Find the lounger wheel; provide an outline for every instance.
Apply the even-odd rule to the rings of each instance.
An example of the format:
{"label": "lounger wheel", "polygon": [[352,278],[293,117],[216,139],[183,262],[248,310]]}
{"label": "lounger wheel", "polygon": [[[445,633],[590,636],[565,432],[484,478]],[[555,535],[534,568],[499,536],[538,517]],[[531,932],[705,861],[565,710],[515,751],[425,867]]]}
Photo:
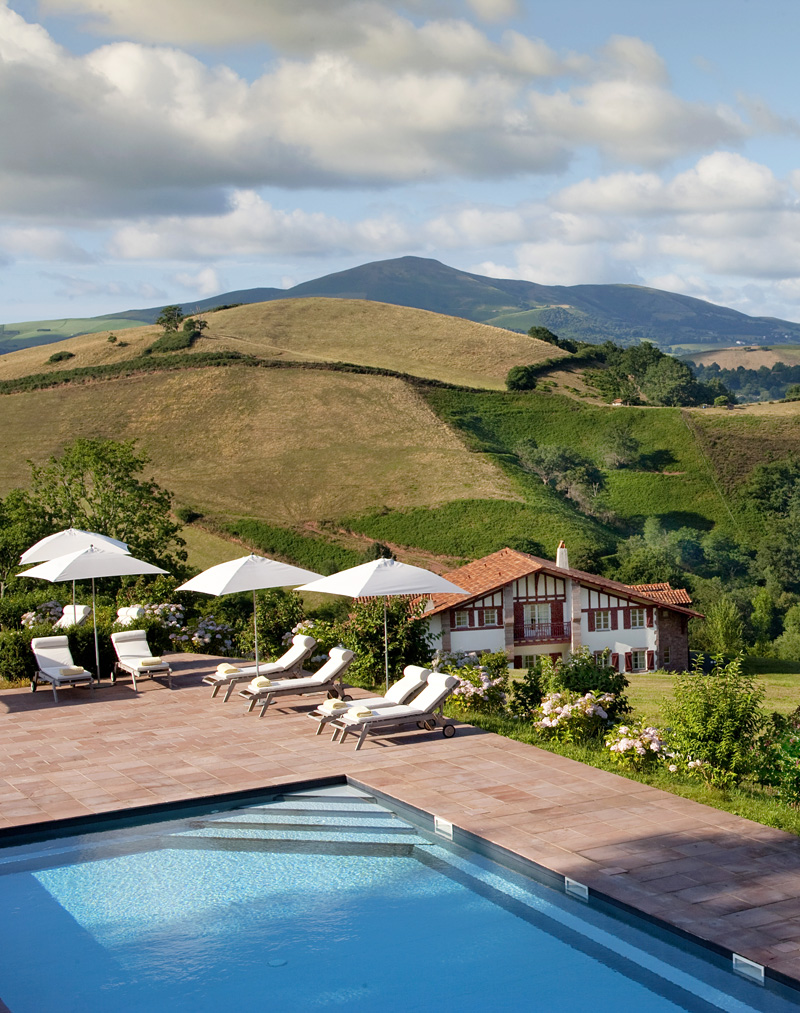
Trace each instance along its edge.
{"label": "lounger wheel", "polygon": [[343,694],[341,697],[342,700],[348,702],[353,700],[352,696],[348,694]]}
{"label": "lounger wheel", "polygon": [[443,726],[442,731],[445,738],[453,737],[455,734],[455,726],[448,724]]}
{"label": "lounger wheel", "polygon": [[38,685],[37,681],[35,679],[31,679],[31,692],[36,692]]}

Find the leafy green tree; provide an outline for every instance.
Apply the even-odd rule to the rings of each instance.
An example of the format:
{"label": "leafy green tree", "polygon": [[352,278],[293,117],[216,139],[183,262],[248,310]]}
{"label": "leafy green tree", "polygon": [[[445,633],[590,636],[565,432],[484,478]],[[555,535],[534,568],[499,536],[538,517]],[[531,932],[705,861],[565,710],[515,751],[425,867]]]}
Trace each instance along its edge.
{"label": "leafy green tree", "polygon": [[791,384],[786,390],[784,396],[785,400],[793,401],[800,400],[800,384]]}
{"label": "leafy green tree", "polygon": [[643,375],[640,385],[643,396],[652,404],[671,406],[689,405],[698,403],[697,384],[690,368],[684,363],[669,356],[663,356],[659,361],[652,364]]}
{"label": "leafy green tree", "polygon": [[766,654],[770,642],[774,636],[773,627],[775,610],[772,595],[767,587],[758,587],[752,598],[752,609],[750,620],[755,636],[755,647],[757,654],[762,656]]}
{"label": "leafy green tree", "polygon": [[0,598],[5,594],[6,585],[20,569],[20,556],[28,548],[53,530],[47,515],[36,507],[26,493],[19,489],[12,489],[0,504]]}
{"label": "leafy green tree", "polygon": [[172,331],[176,331],[185,318],[185,316],[179,305],[171,305],[163,308],[161,313],[157,319],[156,324],[164,329],[165,332]]}
{"label": "leafy green tree", "polygon": [[754,469],[743,490],[744,498],[761,514],[768,514],[774,517],[787,518],[793,513],[800,513],[800,459],[793,455],[782,460],[764,463]]}
{"label": "leafy green tree", "polygon": [[578,344],[568,339],[561,339],[546,327],[542,326],[532,326],[528,331],[528,335],[532,338],[552,344],[557,347],[570,352],[575,353],[578,349]]}
{"label": "leafy green tree", "polygon": [[729,596],[725,595],[716,602],[710,609],[706,617],[704,631],[709,652],[715,656],[734,655],[741,651],[743,644],[743,624],[740,612],[735,603]]}
{"label": "leafy green tree", "polygon": [[171,517],[172,495],[152,480],[141,477],[150,462],[146,454],[136,452],[134,441],[78,439],[65,448],[61,457],[51,457],[47,465],[39,467],[31,462],[32,487],[27,496],[32,509],[45,518],[50,532],[71,526],[108,535],[126,542],[132,553],[173,572],[183,572],[186,556],[183,539],[179,535],[181,525]]}
{"label": "leafy green tree", "polygon": [[633,421],[629,414],[613,416],[606,437],[606,460],[611,467],[622,468],[630,465],[636,460],[641,451],[641,443],[633,434]]}
{"label": "leafy green tree", "polygon": [[[285,638],[291,630],[305,619],[305,614],[303,600],[297,592],[278,589],[259,591],[256,596],[256,612],[259,642],[259,658],[265,660],[274,660],[286,650]],[[248,621],[241,623],[238,644],[240,650],[245,654],[254,651],[254,637],[252,615],[247,616]]]}
{"label": "leafy green tree", "polygon": [[517,454],[523,468],[539,477],[543,483],[550,486],[568,497],[583,503],[590,496],[595,496],[605,488],[605,476],[592,460],[569,447],[554,445],[539,447],[531,440],[518,445]]}

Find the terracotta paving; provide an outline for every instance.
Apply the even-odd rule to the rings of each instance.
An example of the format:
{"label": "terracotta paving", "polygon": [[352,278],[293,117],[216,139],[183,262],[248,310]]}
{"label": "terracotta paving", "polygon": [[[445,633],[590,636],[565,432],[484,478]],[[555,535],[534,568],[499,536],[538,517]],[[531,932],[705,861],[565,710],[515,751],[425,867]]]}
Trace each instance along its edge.
{"label": "terracotta paving", "polygon": [[179,654],[171,692],[164,684],[144,679],[136,695],[129,683],[105,684],[92,695],[84,688],[63,690],[57,707],[48,689],[0,691],[0,828],[265,786],[330,775],[345,775],[429,812],[630,905],[800,980],[800,838],[522,744],[463,725],[451,740],[436,732],[414,730],[383,739],[368,738],[361,752],[314,735],[314,725],[305,717],[314,699],[285,700],[261,719],[235,696],[226,704],[199,681],[218,659]]}

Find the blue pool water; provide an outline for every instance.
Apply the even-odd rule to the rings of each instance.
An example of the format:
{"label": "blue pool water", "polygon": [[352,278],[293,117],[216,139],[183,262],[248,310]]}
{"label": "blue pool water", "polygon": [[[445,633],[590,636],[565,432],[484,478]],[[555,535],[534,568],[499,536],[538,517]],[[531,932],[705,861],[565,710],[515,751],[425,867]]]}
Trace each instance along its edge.
{"label": "blue pool water", "polygon": [[722,962],[600,911],[421,831],[356,789],[345,786],[296,794],[242,808],[0,851],[0,997],[13,1013],[150,1013],[351,1010],[402,1013],[420,1011],[620,1011],[797,1011],[798,993],[778,987],[762,988],[733,974]]}

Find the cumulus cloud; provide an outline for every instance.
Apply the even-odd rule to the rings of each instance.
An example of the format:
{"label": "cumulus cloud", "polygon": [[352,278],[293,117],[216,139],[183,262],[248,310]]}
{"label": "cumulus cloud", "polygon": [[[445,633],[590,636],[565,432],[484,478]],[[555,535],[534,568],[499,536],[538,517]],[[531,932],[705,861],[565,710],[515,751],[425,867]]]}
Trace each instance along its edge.
{"label": "cumulus cloud", "polygon": [[203,297],[211,296],[222,292],[223,286],[216,271],[210,267],[205,267],[195,274],[184,272],[179,272],[174,275],[172,280],[181,287],[192,291]]}
{"label": "cumulus cloud", "polygon": [[8,228],[0,229],[0,247],[9,259],[28,259],[80,263],[90,263],[96,258],[81,247],[61,229],[29,227],[28,228]]}
{"label": "cumulus cloud", "polygon": [[[418,26],[375,0],[363,0],[371,15],[359,23],[359,46],[334,46],[316,24],[317,51],[271,62],[261,77],[249,82],[226,66],[209,67],[181,49],[119,41],[76,57],[5,6],[0,6],[0,79],[5,97],[0,105],[0,209],[12,214],[71,217],[220,211],[229,188],[378,187],[449,178],[495,179],[563,171],[575,151],[589,146],[618,161],[650,166],[716,143],[736,143],[748,135],[748,126],[730,109],[683,101],[669,91],[657,53],[637,39],[614,39],[596,60],[575,57],[564,62],[542,42],[509,31],[498,45],[466,20],[428,20]],[[80,10],[96,10],[122,30],[130,19],[172,19],[184,0],[156,4],[81,0]],[[228,5],[191,2],[191,14],[180,22],[193,25],[209,15],[240,25],[263,15],[262,1],[234,0]],[[300,21],[323,5],[273,2],[277,20]],[[541,89],[541,79],[558,74],[569,83],[559,91]],[[57,0],[60,10],[76,10],[77,0]],[[358,0],[341,0],[339,11]]]}

